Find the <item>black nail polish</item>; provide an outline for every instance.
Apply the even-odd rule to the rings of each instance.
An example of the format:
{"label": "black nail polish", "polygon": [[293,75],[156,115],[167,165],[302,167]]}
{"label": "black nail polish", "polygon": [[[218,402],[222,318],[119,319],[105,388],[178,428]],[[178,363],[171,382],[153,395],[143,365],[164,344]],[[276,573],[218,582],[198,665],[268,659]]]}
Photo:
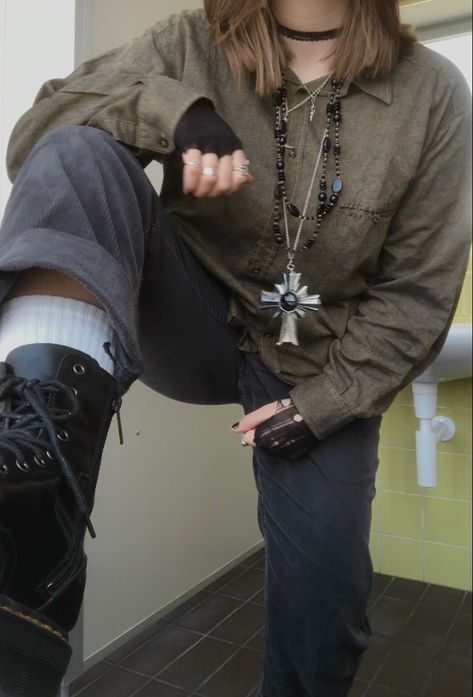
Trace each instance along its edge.
{"label": "black nail polish", "polygon": [[236,422],[236,423],[232,425],[232,429],[234,430],[238,428],[239,426],[239,422]]}

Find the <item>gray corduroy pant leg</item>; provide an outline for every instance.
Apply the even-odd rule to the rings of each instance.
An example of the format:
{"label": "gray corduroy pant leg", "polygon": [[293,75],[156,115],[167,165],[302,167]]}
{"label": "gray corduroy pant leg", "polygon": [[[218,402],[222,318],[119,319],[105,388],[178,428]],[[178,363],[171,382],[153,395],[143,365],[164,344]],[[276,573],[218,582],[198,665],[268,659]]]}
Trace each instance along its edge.
{"label": "gray corduroy pant leg", "polygon": [[176,232],[157,195],[139,163],[124,146],[118,143],[106,132],[87,126],[65,126],[47,133],[33,149],[18,175],[0,229],[0,303],[14,282],[18,271],[34,267],[56,269],[79,281],[97,297],[107,312],[117,336],[118,359],[116,376],[124,392],[138,376],[151,387],[172,398],[191,403],[209,404],[232,403],[240,401],[237,386],[240,357],[237,345],[239,337],[227,324],[228,295],[222,285],[201,266]]}

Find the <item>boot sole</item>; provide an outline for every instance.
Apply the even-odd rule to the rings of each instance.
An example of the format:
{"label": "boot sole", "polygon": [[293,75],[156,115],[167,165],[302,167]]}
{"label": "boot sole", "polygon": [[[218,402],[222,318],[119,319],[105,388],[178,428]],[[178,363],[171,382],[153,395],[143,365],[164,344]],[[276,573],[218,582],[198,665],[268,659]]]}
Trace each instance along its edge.
{"label": "boot sole", "polygon": [[68,643],[67,634],[56,624],[44,616],[0,594],[0,697],[56,697],[71,657],[72,650]]}

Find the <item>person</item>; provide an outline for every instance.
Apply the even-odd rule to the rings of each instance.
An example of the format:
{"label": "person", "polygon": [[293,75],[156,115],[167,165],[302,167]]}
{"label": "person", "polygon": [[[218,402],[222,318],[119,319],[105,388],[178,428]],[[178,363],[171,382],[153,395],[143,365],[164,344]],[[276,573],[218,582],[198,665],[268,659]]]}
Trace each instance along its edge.
{"label": "person", "polygon": [[[366,610],[374,576],[369,541],[381,418],[399,391],[430,365],[444,344],[460,294],[468,258],[470,99],[465,80],[449,61],[418,43],[411,29],[401,23],[398,0],[205,0],[204,8],[173,15],[128,44],[84,63],[67,78],[48,81],[13,131],[6,161],[14,185],[0,231],[0,320],[2,427],[0,434],[0,691],[9,697],[52,697],[69,661],[68,633],[77,620],[87,572],[82,542],[87,529],[94,535],[91,514],[105,436],[128,388],[138,378],[162,395],[193,404],[242,404],[245,413],[233,429],[244,445],[252,447],[260,528],[266,544],[266,614],[262,680],[258,697],[346,697],[373,635]],[[164,184],[158,197],[143,170],[154,159],[164,164]]]}

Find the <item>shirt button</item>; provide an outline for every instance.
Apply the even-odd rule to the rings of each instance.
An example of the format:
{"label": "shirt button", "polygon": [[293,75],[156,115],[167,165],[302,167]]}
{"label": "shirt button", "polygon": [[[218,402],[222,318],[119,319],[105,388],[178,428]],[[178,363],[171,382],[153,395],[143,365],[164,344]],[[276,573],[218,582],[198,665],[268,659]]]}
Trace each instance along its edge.
{"label": "shirt button", "polygon": [[261,269],[258,267],[253,267],[251,270],[252,273],[256,275],[259,275],[261,273]]}
{"label": "shirt button", "polygon": [[164,148],[166,148],[169,146],[169,142],[168,138],[164,135],[161,135],[159,141],[159,145]]}

